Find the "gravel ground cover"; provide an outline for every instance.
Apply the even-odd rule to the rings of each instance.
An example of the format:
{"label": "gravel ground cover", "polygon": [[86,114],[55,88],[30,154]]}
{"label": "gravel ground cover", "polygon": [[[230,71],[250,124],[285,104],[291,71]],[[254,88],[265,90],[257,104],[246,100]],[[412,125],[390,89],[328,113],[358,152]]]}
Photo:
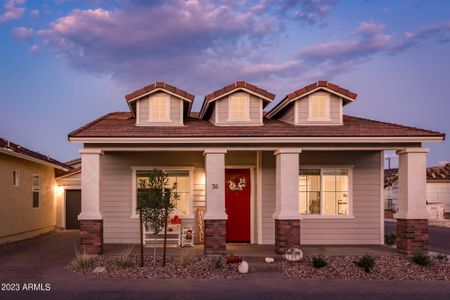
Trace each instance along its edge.
{"label": "gravel ground cover", "polygon": [[[238,264],[227,264],[225,257],[217,256],[167,257],[166,266],[162,268],[162,257],[157,256],[155,262],[153,256],[146,256],[144,259],[144,267],[140,267],[140,256],[129,256],[131,266],[124,268],[118,266],[117,262],[118,256],[95,256],[90,258],[88,267],[84,268],[79,268],[74,264],[68,265],[68,269],[75,272],[80,272],[90,277],[97,278],[184,278],[207,279],[237,279],[243,277],[238,271]],[[98,266],[107,269],[103,272],[93,272]]]}
{"label": "gravel ground cover", "polygon": [[409,257],[402,255],[396,256],[385,256],[375,257],[375,266],[371,273],[367,273],[353,263],[362,256],[323,256],[327,262],[327,266],[317,269],[312,266],[312,257],[305,257],[298,262],[279,261],[278,263],[282,273],[288,278],[295,279],[356,279],[379,280],[441,280],[450,281],[450,261],[440,261],[434,258],[431,265],[423,267],[413,263]]}

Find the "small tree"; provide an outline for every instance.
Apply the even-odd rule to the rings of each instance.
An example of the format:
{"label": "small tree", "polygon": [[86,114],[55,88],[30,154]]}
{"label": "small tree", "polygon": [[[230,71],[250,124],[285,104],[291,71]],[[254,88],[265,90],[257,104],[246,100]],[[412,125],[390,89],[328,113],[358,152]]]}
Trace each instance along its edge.
{"label": "small tree", "polygon": [[155,235],[155,240],[162,228],[164,231],[163,260],[163,266],[165,266],[166,258],[167,234],[167,224],[170,213],[172,212],[176,205],[179,195],[176,191],[177,186],[175,182],[171,187],[168,182],[168,176],[164,171],[155,169],[150,171],[146,177],[141,179],[138,183],[138,201],[137,208],[139,212],[140,218],[141,246],[141,266],[143,266],[143,230],[142,225],[149,226]]}

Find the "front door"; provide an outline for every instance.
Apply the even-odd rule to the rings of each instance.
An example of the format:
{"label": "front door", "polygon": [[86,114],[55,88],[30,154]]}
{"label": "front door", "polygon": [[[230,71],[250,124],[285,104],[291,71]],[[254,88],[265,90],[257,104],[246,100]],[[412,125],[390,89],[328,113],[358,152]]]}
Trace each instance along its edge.
{"label": "front door", "polygon": [[227,242],[250,242],[250,202],[251,190],[250,169],[226,169],[225,174],[225,206],[228,217],[226,231]]}
{"label": "front door", "polygon": [[80,224],[78,218],[79,213],[80,215],[81,209],[81,190],[66,190],[66,229],[78,229],[80,228]]}

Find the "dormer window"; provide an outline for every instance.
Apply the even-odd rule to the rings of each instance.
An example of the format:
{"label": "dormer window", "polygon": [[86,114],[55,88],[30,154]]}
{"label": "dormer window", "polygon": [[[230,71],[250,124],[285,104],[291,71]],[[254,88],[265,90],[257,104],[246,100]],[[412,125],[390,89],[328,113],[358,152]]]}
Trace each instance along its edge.
{"label": "dormer window", "polygon": [[149,110],[149,121],[154,122],[170,122],[170,96],[166,94],[160,94],[150,97]]}
{"label": "dormer window", "polygon": [[235,94],[230,96],[229,99],[229,121],[249,121],[250,119],[249,113],[250,111],[250,98],[248,94],[244,93],[238,93],[240,94]]}
{"label": "dormer window", "polygon": [[330,119],[330,98],[329,94],[314,94],[309,96],[309,114],[308,121],[329,121]]}

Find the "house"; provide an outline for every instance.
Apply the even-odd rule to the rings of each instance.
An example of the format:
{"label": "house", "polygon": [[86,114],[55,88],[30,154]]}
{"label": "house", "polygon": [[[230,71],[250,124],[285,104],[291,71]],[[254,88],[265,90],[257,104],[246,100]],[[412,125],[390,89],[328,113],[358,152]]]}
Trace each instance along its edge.
{"label": "house", "polygon": [[[450,162],[442,166],[430,167],[426,169],[426,196],[428,219],[437,219],[450,216]],[[398,168],[385,169],[384,199],[385,197],[385,210],[393,211],[397,211],[398,207]]]}
{"label": "house", "polygon": [[60,172],[64,172],[69,170],[70,166],[17,144],[4,139],[0,138],[0,244],[27,238],[53,230],[56,224],[55,210],[57,195],[60,191],[57,186],[55,177]]}
{"label": "house", "polygon": [[399,182],[400,186],[398,220],[398,250],[409,253],[415,249],[426,247],[428,238],[425,210],[425,166],[428,149],[422,147],[423,142],[442,141],[446,135],[442,133],[344,115],[343,110],[345,105],[356,105],[357,94],[326,81],[319,81],[288,94],[267,112],[263,110],[274,100],[275,95],[259,87],[239,80],[204,97],[200,112],[191,112],[194,95],[167,83],[157,82],[124,96],[130,111],[109,113],[70,133],[69,141],[83,144],[81,151],[81,213],[78,217],[80,221],[81,244],[89,253],[102,253],[103,243],[140,243],[139,222],[136,210],[137,189],[144,188],[148,171],[157,168],[167,172],[171,182],[177,182],[181,197],[177,204],[176,214],[181,220],[182,225],[194,228],[195,243],[203,243],[205,253],[225,253],[227,242],[244,242],[254,244],[273,244],[276,251],[283,254],[291,246],[310,245],[378,245],[384,243],[383,214],[384,150],[396,149],[400,157]]}

